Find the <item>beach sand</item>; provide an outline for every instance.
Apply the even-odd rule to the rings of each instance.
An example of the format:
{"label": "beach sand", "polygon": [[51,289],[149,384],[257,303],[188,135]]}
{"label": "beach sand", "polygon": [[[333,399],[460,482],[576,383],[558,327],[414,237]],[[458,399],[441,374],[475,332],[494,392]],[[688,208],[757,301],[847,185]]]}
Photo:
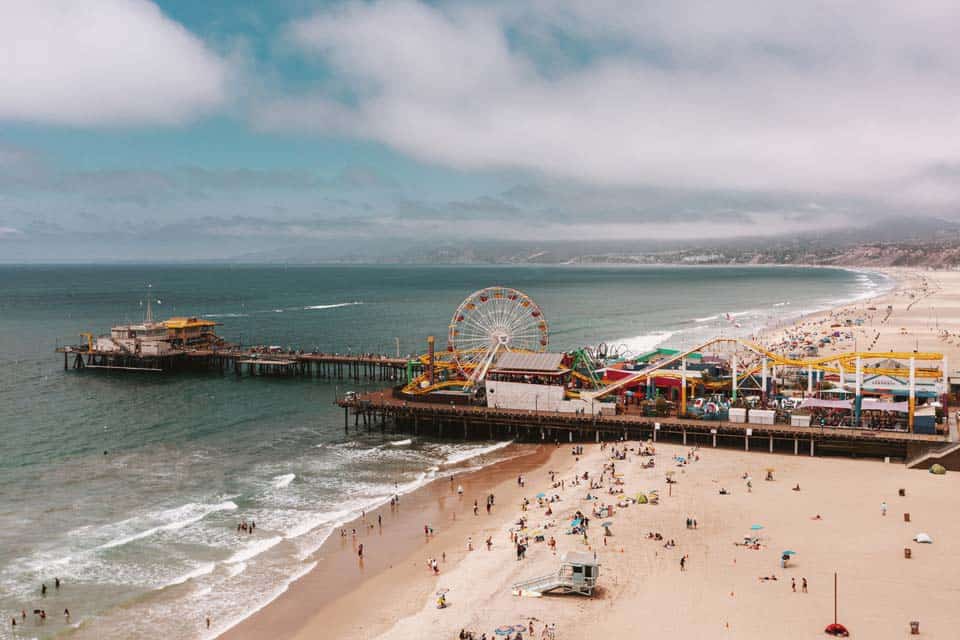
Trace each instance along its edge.
{"label": "beach sand", "polygon": [[[787,352],[789,336],[800,337],[829,335],[838,330],[842,337],[821,350],[821,355],[847,351],[942,352],[955,364],[960,364],[960,272],[905,269],[884,269],[886,273],[895,280],[894,288],[882,295],[806,316],[784,326],[771,328],[758,336],[759,341],[777,351]],[[847,318],[853,322],[862,318],[862,326],[831,327],[835,324],[845,325]]]}
{"label": "beach sand", "polygon": [[[496,524],[486,520],[471,527],[476,551],[463,551],[464,536],[458,532],[456,565],[431,578],[421,561],[411,568],[427,578],[428,588],[408,583],[407,572],[386,573],[365,583],[333,606],[320,608],[293,636],[299,638],[335,637],[400,639],[456,637],[461,628],[489,634],[499,626],[535,620],[537,638],[544,622],[557,624],[559,638],[627,638],[635,632],[651,637],[706,638],[815,638],[833,618],[833,572],[839,574],[839,619],[861,638],[892,638],[906,636],[910,620],[919,620],[925,638],[956,638],[954,601],[960,592],[954,577],[960,565],[960,520],[954,516],[959,486],[955,475],[937,476],[882,462],[703,449],[698,460],[680,468],[671,458],[689,452],[683,446],[658,444],[655,469],[641,469],[641,457],[616,462],[629,494],[658,488],[660,505],[632,505],[611,516],[613,535],[605,546],[597,518],[590,528],[588,548],[577,536],[562,533],[573,511],[591,509],[587,486],[569,487],[570,471],[565,491],[551,489],[544,473],[532,473],[526,491],[529,498],[542,491],[562,494],[550,519],[536,506],[527,512],[533,526],[552,519],[558,526],[546,532],[556,537],[559,551],[595,549],[603,566],[599,589],[593,598],[570,595],[527,598],[511,595],[512,583],[555,570],[558,560],[542,542],[531,545],[527,559],[518,562],[507,535],[510,522],[523,513],[517,505],[501,505]],[[598,474],[609,453],[591,444],[576,468]],[[755,524],[762,525],[760,551],[736,546]],[[436,609],[434,590],[448,588],[449,608]],[[651,530],[677,542],[673,550],[645,537]],[[779,568],[780,553],[788,548],[798,553],[789,567]],[[927,546],[910,541],[918,531],[930,534],[935,542]],[[480,543],[491,532],[496,544],[487,552]],[[675,471],[678,482],[668,487],[664,472]],[[772,483],[763,480],[767,466],[776,469]],[[754,487],[748,492],[742,473],[751,473]],[[686,529],[686,517],[697,518],[698,529]],[[685,573],[678,567],[682,555],[689,555]],[[809,581],[809,593],[800,593],[803,576]],[[880,514],[883,500],[890,506],[886,516]],[[791,590],[790,578],[797,579],[797,594]],[[778,581],[760,581],[758,577],[773,575]],[[904,548],[912,549],[912,559],[904,559]],[[718,494],[722,486],[732,495]],[[566,446],[559,451],[572,458]]]}
{"label": "beach sand", "polygon": [[[526,492],[517,485],[517,477],[544,478],[548,469],[567,472],[573,463],[554,446],[514,445],[502,452],[511,458],[478,470],[457,474],[452,481],[443,477],[402,498],[396,510],[385,506],[345,525],[346,538],[334,533],[316,554],[317,566],[273,602],[220,636],[225,639],[270,638],[314,638],[320,628],[326,638],[370,638],[387,629],[399,618],[416,610],[436,589],[437,579],[425,564],[430,557],[440,561],[440,580],[466,553],[466,539],[471,536],[477,549],[486,537],[499,531]],[[485,511],[486,496],[494,493],[496,502],[489,516]],[[364,563],[358,561],[357,544],[364,543]],[[436,533],[427,539],[422,529],[428,523]],[[479,516],[473,516],[473,500],[479,501]],[[378,514],[383,517],[383,528],[376,526]],[[456,493],[459,486],[465,491],[462,498]],[[350,531],[355,528],[359,531],[355,539]]]}
{"label": "beach sand", "polygon": [[[319,566],[276,601],[226,634],[226,638],[381,638],[385,639],[456,638],[462,628],[491,636],[496,627],[533,620],[537,639],[545,622],[557,624],[557,638],[673,637],[678,638],[822,638],[824,626],[833,621],[833,578],[839,576],[839,620],[860,638],[897,638],[909,635],[909,621],[918,620],[923,638],[958,638],[953,603],[960,593],[955,576],[960,568],[960,518],[955,517],[960,481],[955,474],[937,476],[884,462],[703,449],[697,462],[678,467],[672,458],[690,451],[683,446],[658,444],[655,469],[643,469],[637,455],[616,463],[628,495],[659,489],[660,505],[633,505],[616,511],[607,544],[595,518],[585,546],[581,537],[562,533],[576,509],[589,511],[594,503],[586,500],[587,486],[570,486],[575,472],[599,475],[611,452],[590,444],[578,462],[568,446],[540,448],[539,455],[498,465],[469,476],[462,501],[441,480],[408,497],[402,510],[430,509],[390,524],[391,534],[399,540],[393,550],[370,543],[366,568],[360,571],[352,546],[333,539],[324,548]],[[864,326],[842,330],[851,334],[829,348],[841,350],[943,351],[953,363],[960,361],[960,338],[940,330],[960,326],[960,273],[896,270],[896,288],[878,298],[801,318],[795,326],[773,328],[758,338],[768,345],[782,343],[787,333],[815,335],[848,318],[864,317]],[[556,570],[560,554],[568,550],[595,550],[603,566],[598,590],[592,598],[570,595],[529,598],[512,595],[511,584]],[[556,557],[543,543],[532,543],[525,560],[518,561],[508,532],[521,514],[520,499],[542,492],[561,495],[550,518],[536,505],[526,512],[532,526],[555,523],[547,532],[558,540]],[[737,546],[755,523],[763,526],[760,551]],[[436,537],[425,542],[422,530],[424,518],[445,518]],[[425,562],[446,552],[439,577],[432,576]],[[550,488],[547,471],[553,469],[567,482],[564,490]],[[492,516],[483,513],[484,496],[493,490],[498,504]],[[671,550],[645,536],[651,530],[677,542]],[[785,570],[779,566],[780,553],[788,548],[798,554]],[[436,590],[447,589],[448,609],[436,609]],[[911,542],[919,531],[933,536],[932,545]],[[520,464],[528,481],[523,490],[515,484]],[[766,467],[776,468],[774,482],[764,481]],[[616,502],[606,492],[610,477],[601,491],[601,502]],[[678,483],[666,485],[665,472],[674,470]],[[481,516],[472,516],[473,499],[480,500]],[[698,529],[686,529],[686,517],[697,518]],[[494,548],[487,552],[482,541],[493,536]],[[746,472],[752,476],[752,492],[741,477]],[[686,571],[680,572],[680,557],[688,555]],[[808,580],[809,593],[801,593],[802,577]],[[466,551],[467,536],[472,537],[475,551]],[[883,501],[890,506],[886,516],[880,514]]]}

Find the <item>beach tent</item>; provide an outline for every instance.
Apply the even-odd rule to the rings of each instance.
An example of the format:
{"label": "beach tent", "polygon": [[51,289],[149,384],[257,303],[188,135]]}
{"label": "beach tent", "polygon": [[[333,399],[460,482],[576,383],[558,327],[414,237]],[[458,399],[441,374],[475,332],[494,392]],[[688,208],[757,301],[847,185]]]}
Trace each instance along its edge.
{"label": "beach tent", "polygon": [[929,544],[933,542],[932,538],[928,534],[924,533],[918,533],[913,540],[918,543],[927,543]]}
{"label": "beach tent", "polygon": [[943,465],[939,464],[935,464],[930,467],[930,473],[937,475],[943,475],[946,473],[946,469]]}

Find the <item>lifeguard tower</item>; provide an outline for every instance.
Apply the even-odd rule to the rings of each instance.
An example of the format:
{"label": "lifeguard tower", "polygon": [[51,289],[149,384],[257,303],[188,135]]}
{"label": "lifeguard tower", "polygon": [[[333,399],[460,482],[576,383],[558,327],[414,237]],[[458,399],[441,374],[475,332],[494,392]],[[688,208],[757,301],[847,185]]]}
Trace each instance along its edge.
{"label": "lifeguard tower", "polygon": [[591,596],[600,572],[600,564],[595,554],[581,551],[572,551],[566,553],[562,556],[560,566],[557,572],[512,585],[512,592],[516,595],[538,597],[548,592],[557,591],[564,594],[574,593]]}

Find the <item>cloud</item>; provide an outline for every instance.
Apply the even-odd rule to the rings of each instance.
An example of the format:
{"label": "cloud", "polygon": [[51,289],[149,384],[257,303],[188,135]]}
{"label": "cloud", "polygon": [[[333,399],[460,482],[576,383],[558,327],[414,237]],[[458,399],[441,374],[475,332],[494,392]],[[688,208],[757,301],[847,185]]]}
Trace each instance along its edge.
{"label": "cloud", "polygon": [[260,126],[356,137],[383,143],[418,159],[464,170],[512,170],[603,186],[644,186],[684,190],[723,190],[881,198],[890,203],[948,208],[959,203],[955,178],[930,169],[960,162],[955,140],[960,131],[955,79],[960,71],[960,43],[954,28],[960,21],[960,4],[939,0],[907,4],[889,0],[868,7],[855,3],[810,4],[739,0],[719,4],[703,0],[686,3],[540,0],[529,3],[428,3],[410,0],[335,3],[291,25],[287,36],[306,58],[325,64],[335,79],[306,96],[288,96],[262,106],[254,116]]}
{"label": "cloud", "polygon": [[93,0],[85,3],[60,0],[0,0],[0,120],[75,126],[120,126],[180,124],[215,110],[223,104],[227,96],[228,64],[194,35],[164,15],[155,4],[146,0]]}

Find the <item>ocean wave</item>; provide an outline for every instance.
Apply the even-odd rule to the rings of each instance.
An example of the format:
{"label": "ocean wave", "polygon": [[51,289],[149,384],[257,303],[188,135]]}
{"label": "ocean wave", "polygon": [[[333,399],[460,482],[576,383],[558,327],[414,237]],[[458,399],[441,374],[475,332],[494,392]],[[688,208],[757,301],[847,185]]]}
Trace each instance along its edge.
{"label": "ocean wave", "polygon": [[246,610],[241,614],[229,620],[204,637],[216,638],[264,608],[289,589],[289,586],[314,569],[318,563],[314,561],[306,565],[293,574],[279,586],[276,590],[255,606]]}
{"label": "ocean wave", "polygon": [[157,587],[157,589],[162,589],[184,583],[191,579],[207,575],[213,572],[216,566],[216,563],[211,561],[202,564],[195,569],[176,577],[165,583]]}
{"label": "ocean wave", "polygon": [[448,455],[441,464],[443,466],[452,466],[463,462],[472,458],[488,454],[506,447],[513,443],[512,439],[511,441],[500,442],[489,446],[478,448],[472,448],[468,450],[455,452]]}
{"label": "ocean wave", "polygon": [[[190,503],[174,509],[167,510],[143,519],[148,520],[161,520],[174,518],[172,521],[143,530],[118,537],[100,545],[97,549],[107,549],[121,546],[140,539],[148,537],[160,532],[178,530],[200,521],[209,515],[216,512],[237,509],[237,505],[231,501],[227,501],[213,505]],[[135,518],[117,524],[122,526],[142,519]]]}
{"label": "ocean wave", "polygon": [[720,318],[720,314],[711,315],[699,318],[695,318],[692,320],[696,323],[700,323],[709,322]]}
{"label": "ocean wave", "polygon": [[203,314],[202,317],[215,319],[216,318],[234,318],[249,317],[249,314],[243,313],[213,313],[211,314]]}
{"label": "ocean wave", "polygon": [[275,488],[284,488],[290,485],[296,477],[296,474],[290,473],[288,474],[278,475],[273,478],[272,486]]}
{"label": "ocean wave", "polygon": [[677,333],[676,331],[657,331],[637,336],[609,341],[609,344],[616,346],[622,345],[627,353],[640,354],[652,350],[664,342]]}
{"label": "ocean wave", "polygon": [[274,536],[274,537],[262,539],[252,543],[240,550],[234,553],[230,558],[226,560],[226,564],[234,564],[247,561],[265,552],[283,541],[283,536]]}
{"label": "ocean wave", "polygon": [[360,305],[364,302],[356,301],[354,302],[339,303],[320,305],[314,305],[303,307],[303,310],[321,310],[339,308]]}
{"label": "ocean wave", "polygon": [[411,439],[403,439],[405,440],[394,441],[388,442],[392,446],[404,446],[412,444],[413,440]]}

